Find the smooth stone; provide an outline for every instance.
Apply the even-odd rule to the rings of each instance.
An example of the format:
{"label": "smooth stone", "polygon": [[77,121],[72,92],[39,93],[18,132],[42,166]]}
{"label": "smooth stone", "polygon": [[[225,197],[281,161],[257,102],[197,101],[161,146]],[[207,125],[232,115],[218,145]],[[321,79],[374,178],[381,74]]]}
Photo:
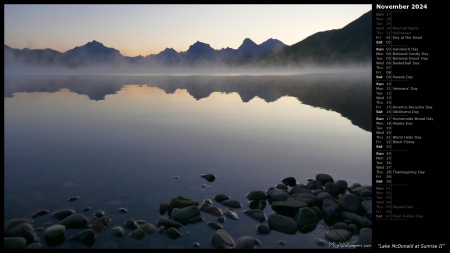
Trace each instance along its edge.
{"label": "smooth stone", "polygon": [[236,242],[235,249],[255,249],[255,246],[258,245],[258,246],[261,245],[261,242],[257,239],[251,236],[243,236],[239,238],[238,238]]}
{"label": "smooth stone", "polygon": [[270,228],[264,224],[259,224],[256,226],[256,230],[258,234],[269,234],[270,232]]}
{"label": "smooth stone", "polygon": [[316,180],[321,182],[322,185],[324,185],[328,182],[334,182],[334,180],[331,176],[327,174],[320,173],[316,175]]}
{"label": "smooth stone", "polygon": [[370,228],[372,227],[372,222],[371,220],[367,218],[354,213],[344,211],[344,212],[341,213],[341,216],[345,219],[347,219],[357,224],[361,227],[365,227]]}
{"label": "smooth stone", "polygon": [[112,228],[112,232],[113,236],[118,237],[120,237],[124,235],[125,233],[124,229],[122,227],[118,226]]}
{"label": "smooth stone", "polygon": [[171,227],[178,228],[179,228],[183,226],[182,224],[174,220],[168,219],[164,217],[161,217],[157,220],[156,225],[159,227],[164,226],[166,230],[167,229]]}
{"label": "smooth stone", "polygon": [[7,231],[4,235],[4,237],[22,237],[27,241],[27,245],[35,241],[36,234],[32,225],[32,224],[26,222],[22,222],[11,228],[7,230]]}
{"label": "smooth stone", "polygon": [[323,184],[320,181],[316,180],[311,180],[306,184],[307,188],[307,189],[311,190],[316,189],[321,189],[323,188]]}
{"label": "smooth stone", "polygon": [[264,212],[258,209],[250,209],[252,210],[247,210],[243,211],[243,213],[255,220],[261,223],[265,221],[266,220],[266,216],[265,216]]}
{"label": "smooth stone", "polygon": [[77,196],[73,196],[75,197],[71,197],[67,199],[69,202],[75,201],[79,199],[81,197]]}
{"label": "smooth stone", "polygon": [[148,234],[153,234],[156,230],[155,226],[153,224],[149,223],[144,223],[146,224],[143,224],[139,227]]}
{"label": "smooth stone", "polygon": [[286,199],[288,200],[283,201],[279,201],[273,202],[271,206],[272,210],[276,212],[278,214],[293,217],[298,210],[302,207],[306,207],[307,205],[305,202],[291,198]]}
{"label": "smooth stone", "polygon": [[27,242],[25,238],[21,237],[5,237],[4,240],[4,249],[26,249],[27,247]]}
{"label": "smooth stone", "polygon": [[318,206],[312,206],[311,208],[316,214],[320,221],[321,218],[322,220],[323,214],[321,210]]}
{"label": "smooth stone", "polygon": [[338,219],[339,219],[341,210],[340,209],[339,205],[333,200],[331,199],[325,199],[322,204],[322,211],[324,215],[324,217],[330,220],[330,221],[334,221]]}
{"label": "smooth stone", "polygon": [[372,197],[372,191],[367,189],[365,189],[359,192],[359,196],[362,197],[367,198]]}
{"label": "smooth stone", "polygon": [[159,209],[160,215],[164,215],[167,211],[169,206],[167,203],[160,203],[159,205]]}
{"label": "smooth stone", "polygon": [[291,188],[289,192],[291,196],[292,195],[298,193],[312,193],[312,191],[306,188],[306,186],[302,184],[299,184]]}
{"label": "smooth stone", "polygon": [[238,201],[230,199],[226,200],[225,200],[219,203],[227,207],[234,208],[241,208],[242,206],[242,204]]}
{"label": "smooth stone", "polygon": [[189,221],[191,219],[201,214],[201,212],[198,206],[189,206],[181,209],[179,208],[174,208],[171,213],[171,217],[175,220],[183,224],[187,224]]}
{"label": "smooth stone", "polygon": [[101,210],[99,210],[93,215],[98,218],[99,218],[104,216],[105,214],[105,212]]}
{"label": "smooth stone", "polygon": [[138,220],[135,222],[139,225],[141,225],[147,223],[146,220]]}
{"label": "smooth stone", "polygon": [[340,193],[344,193],[345,191],[346,189],[347,191],[348,186],[347,182],[344,180],[338,180],[333,183],[338,187]]}
{"label": "smooth stone", "polygon": [[217,249],[230,249],[234,248],[235,244],[234,241],[230,235],[225,230],[221,229],[219,229],[212,235],[211,240],[213,247]]}
{"label": "smooth stone", "polygon": [[94,245],[96,237],[95,231],[91,229],[88,229],[76,234],[69,239],[72,240],[80,242],[89,247],[91,247]]}
{"label": "smooth stone", "polygon": [[205,179],[209,182],[211,182],[215,181],[217,177],[215,175],[211,174],[200,174],[201,177]]}
{"label": "smooth stone", "polygon": [[223,216],[223,212],[220,208],[213,206],[202,205],[200,208],[200,211],[206,213],[210,214],[217,217]]}
{"label": "smooth stone", "polygon": [[219,216],[218,218],[217,216],[217,221],[221,223],[224,223],[225,221],[225,217],[223,216]]}
{"label": "smooth stone", "polygon": [[62,220],[70,216],[71,215],[75,214],[77,212],[73,209],[63,209],[65,210],[60,210],[52,213],[51,216],[52,217],[57,219],[61,221]]}
{"label": "smooth stone", "polygon": [[352,223],[353,224],[348,224],[348,228],[347,230],[353,234],[355,234],[355,235],[359,233],[358,228],[358,226],[357,225]]}
{"label": "smooth stone", "polygon": [[18,218],[16,219],[12,219],[5,223],[4,228],[4,233],[5,235],[8,234],[8,231],[20,224],[23,223],[27,223],[31,225],[32,224],[32,220],[29,218]]}
{"label": "smooth stone", "polygon": [[333,224],[332,228],[335,229],[348,229],[348,224],[343,222],[338,222],[334,224]]}
{"label": "smooth stone", "polygon": [[371,199],[369,200],[365,200],[361,201],[361,205],[363,208],[369,219],[372,219],[372,201]]}
{"label": "smooth stone", "polygon": [[188,224],[193,224],[201,222],[205,221],[204,220],[204,218],[203,217],[199,215],[200,216],[196,216],[192,218],[187,221]]}
{"label": "smooth stone", "polygon": [[362,186],[358,183],[356,183],[352,184],[349,188],[348,186],[348,190],[352,191],[357,188],[361,187]]}
{"label": "smooth stone", "polygon": [[302,193],[297,193],[299,194],[295,194],[291,195],[291,199],[292,198],[295,200],[303,201],[304,202],[309,206],[313,206],[318,205],[320,201],[319,200],[314,194]]}
{"label": "smooth stone", "polygon": [[229,208],[224,210],[224,215],[230,218],[231,219],[236,220],[240,219],[239,218],[236,212],[232,209]]}
{"label": "smooth stone", "polygon": [[323,239],[319,238],[314,238],[315,243],[320,246],[325,246],[327,243],[327,241]]}
{"label": "smooth stone", "polygon": [[299,211],[295,214],[294,219],[297,225],[298,230],[303,233],[305,233],[313,231],[316,227],[319,220],[315,212],[311,208],[307,207],[304,207],[299,209]]}
{"label": "smooth stone", "polygon": [[370,247],[363,247],[365,246],[372,245],[372,229],[368,228],[361,228],[359,232],[359,238],[357,242],[354,244],[363,246],[360,248],[372,248]]}
{"label": "smooth stone", "polygon": [[200,243],[196,242],[194,242],[193,245],[194,248],[199,248],[200,247]]}
{"label": "smooth stone", "polygon": [[121,213],[126,213],[129,211],[127,209],[122,207],[123,208],[120,208],[117,210]]}
{"label": "smooth stone", "polygon": [[35,230],[33,231],[38,232],[46,230],[45,229],[45,227],[38,227],[33,229]]}
{"label": "smooth stone", "polygon": [[289,217],[278,214],[270,214],[268,218],[269,227],[274,230],[276,230],[283,233],[290,234],[295,234],[297,231],[297,225],[294,219],[293,219]]}
{"label": "smooth stone", "polygon": [[199,202],[195,200],[190,199],[179,196],[177,197],[172,199],[168,206],[168,213],[170,217],[171,215],[171,213],[174,208],[178,208],[181,209],[190,206],[198,206],[199,204]]}
{"label": "smooth stone", "polygon": [[275,188],[278,189],[286,190],[289,188],[284,184],[280,183],[276,185]]}
{"label": "smooth stone", "polygon": [[321,188],[319,188],[311,190],[311,194],[317,195],[318,194],[322,192],[323,192],[325,191]]}
{"label": "smooth stone", "polygon": [[93,231],[101,232],[105,230],[107,226],[110,223],[111,219],[107,216],[101,216],[103,217],[96,218],[91,225],[91,229],[95,230]]}
{"label": "smooth stone", "polygon": [[267,195],[264,191],[260,190],[252,190],[246,194],[246,198],[250,201],[256,201],[265,200],[267,199]]}
{"label": "smooth stone", "polygon": [[281,180],[284,185],[291,187],[293,187],[297,185],[297,182],[295,178],[293,177],[287,177]]}
{"label": "smooth stone", "polygon": [[264,209],[266,206],[266,200],[252,200],[248,202],[251,209],[255,209],[264,210]]}
{"label": "smooth stone", "polygon": [[272,202],[280,201],[284,201],[288,199],[290,195],[289,193],[283,190],[273,188],[267,192],[268,200]]}
{"label": "smooth stone", "polygon": [[365,190],[370,190],[372,193],[372,186],[361,186],[351,189],[352,192],[357,195],[360,196],[361,192]]}
{"label": "smooth stone", "polygon": [[229,196],[225,194],[218,194],[213,197],[213,198],[215,201],[220,203],[220,202],[230,199],[230,196]]}
{"label": "smooth stone", "polygon": [[143,230],[139,228],[138,228],[134,230],[129,233],[129,237],[133,239],[140,240],[145,236],[146,232]]}
{"label": "smooth stone", "polygon": [[361,206],[360,201],[357,195],[349,193],[343,195],[339,198],[338,203],[339,207],[343,210],[355,213],[359,213],[360,209],[361,211]]}
{"label": "smooth stone", "polygon": [[329,193],[330,194],[335,197],[338,197],[340,193],[339,187],[337,186],[332,182],[329,182],[325,183],[324,187],[324,191]]}
{"label": "smooth stone", "polygon": [[31,218],[35,218],[46,215],[46,214],[50,212],[49,210],[41,210],[37,212],[32,215]]}
{"label": "smooth stone", "polygon": [[223,226],[215,222],[209,222],[207,223],[208,227],[209,227],[216,230],[221,229],[223,229]]}
{"label": "smooth stone", "polygon": [[64,242],[66,233],[66,227],[63,225],[59,224],[55,224],[50,226],[45,229],[44,234],[45,241],[47,245],[52,246],[56,246],[61,244]]}
{"label": "smooth stone", "polygon": [[91,207],[86,207],[80,210],[83,212],[85,212],[91,210]]}
{"label": "smooth stone", "polygon": [[276,242],[280,245],[286,245],[287,241],[285,240],[279,240]]}
{"label": "smooth stone", "polygon": [[60,220],[60,224],[64,225],[65,227],[69,229],[76,228],[82,228],[87,227],[88,221],[89,221],[87,217],[82,214],[78,213],[76,213],[67,217],[61,221]]}
{"label": "smooth stone", "polygon": [[30,249],[44,249],[44,246],[39,242],[35,242],[30,244],[25,248]]}
{"label": "smooth stone", "polygon": [[325,192],[321,192],[316,195],[315,195],[318,200],[320,204],[323,204],[323,201],[326,199],[330,199],[335,200],[337,199],[330,194],[331,193]]}
{"label": "smooth stone", "polygon": [[349,238],[350,240],[351,235],[349,231],[344,229],[335,229],[333,230],[327,230],[325,234],[327,238],[328,239],[334,242],[343,242],[348,240]]}
{"label": "smooth stone", "polygon": [[175,227],[171,227],[166,230],[166,233],[170,239],[176,239],[182,235],[180,231],[176,228]]}
{"label": "smooth stone", "polygon": [[125,227],[126,228],[133,230],[137,229],[138,227],[139,229],[139,226],[135,220],[131,219],[128,220],[123,223],[123,224]]}
{"label": "smooth stone", "polygon": [[213,204],[212,200],[210,199],[204,199],[202,205],[206,205],[204,204],[212,206]]}

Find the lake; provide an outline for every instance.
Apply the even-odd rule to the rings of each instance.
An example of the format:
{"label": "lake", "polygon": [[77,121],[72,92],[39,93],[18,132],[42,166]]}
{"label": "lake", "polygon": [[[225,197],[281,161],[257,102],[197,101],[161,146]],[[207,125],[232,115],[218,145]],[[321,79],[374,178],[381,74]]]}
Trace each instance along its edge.
{"label": "lake", "polygon": [[[352,184],[372,185],[371,143],[372,139],[371,104],[372,100],[371,72],[288,75],[252,75],[204,76],[188,75],[166,76],[121,75],[5,75],[4,95],[4,220],[27,217],[40,210],[54,211],[65,208],[71,208],[89,217],[97,210],[102,210],[112,219],[106,231],[97,233],[94,248],[192,248],[193,242],[199,242],[201,248],[212,248],[210,238],[215,231],[205,223],[217,220],[212,214],[201,214],[205,221],[181,227],[182,236],[175,239],[156,233],[135,241],[125,236],[118,238],[112,236],[110,228],[121,225],[126,219],[145,220],[155,225],[160,215],[158,207],[161,202],[169,203],[173,197],[181,196],[201,202],[223,192],[243,204],[236,210],[240,220],[227,219],[222,225],[234,240],[247,234],[261,241],[261,248],[318,248],[327,247],[316,244],[314,238],[325,239],[326,228],[321,221],[312,232],[289,234],[272,231],[266,235],[257,234],[255,227],[259,223],[241,212],[249,209],[245,195],[252,190],[265,191],[287,177],[292,177],[304,185],[318,173],[324,173]],[[47,215],[33,219],[33,227],[46,227],[59,221]],[[66,240],[63,244],[51,248],[88,248],[77,242]],[[218,178],[210,183],[199,175],[212,173]],[[67,229],[68,238],[84,229]],[[45,248],[44,231],[37,231],[37,235]],[[268,203],[264,211],[266,217],[274,212]],[[68,197],[79,196],[78,200],[69,203]],[[127,213],[117,212],[120,207],[127,208]],[[91,211],[81,212],[84,207],[91,207]],[[213,201],[215,206],[225,209],[221,204]]]}

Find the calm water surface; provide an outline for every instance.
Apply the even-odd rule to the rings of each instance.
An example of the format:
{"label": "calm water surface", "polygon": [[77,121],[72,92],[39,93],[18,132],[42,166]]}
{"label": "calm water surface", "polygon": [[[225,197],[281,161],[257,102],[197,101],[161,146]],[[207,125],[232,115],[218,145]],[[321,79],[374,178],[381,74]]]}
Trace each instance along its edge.
{"label": "calm water surface", "polygon": [[[47,209],[52,212],[62,208],[72,208],[78,211],[89,205],[93,209],[83,214],[89,217],[97,210],[104,210],[112,220],[106,231],[98,234],[94,248],[192,248],[193,242],[199,242],[201,248],[212,248],[209,240],[214,231],[205,224],[209,221],[216,221],[214,215],[202,214],[206,221],[181,228],[183,236],[175,240],[159,234],[148,235],[140,241],[112,237],[110,229],[129,219],[143,219],[154,224],[159,217],[158,205],[180,195],[200,202],[217,194],[224,193],[241,202],[243,207],[236,210],[240,218],[237,222],[228,218],[223,225],[234,239],[247,235],[256,236],[266,248],[317,248],[313,238],[324,238],[325,227],[319,223],[314,232],[289,235],[273,231],[267,235],[257,235],[255,228],[258,223],[241,212],[249,208],[245,196],[249,190],[266,190],[290,175],[295,177],[298,183],[305,183],[317,173],[325,173],[353,184],[371,185],[371,73],[356,74],[331,74],[291,76],[58,76],[6,76],[4,94],[5,159],[4,180],[4,220],[30,216],[37,211]],[[34,219],[34,227],[46,226],[57,221],[48,215]],[[67,241],[55,248],[86,248],[83,244]],[[211,183],[200,177],[201,173],[214,173],[218,179]],[[79,200],[70,203],[66,200],[72,196],[80,196]],[[72,229],[66,233],[70,237],[82,229]],[[125,215],[117,211],[121,206],[129,210]],[[264,211],[267,216],[273,212],[268,204]],[[286,240],[286,245],[278,245],[278,240]],[[36,233],[44,243],[43,232]],[[215,202],[222,209],[226,208]]]}

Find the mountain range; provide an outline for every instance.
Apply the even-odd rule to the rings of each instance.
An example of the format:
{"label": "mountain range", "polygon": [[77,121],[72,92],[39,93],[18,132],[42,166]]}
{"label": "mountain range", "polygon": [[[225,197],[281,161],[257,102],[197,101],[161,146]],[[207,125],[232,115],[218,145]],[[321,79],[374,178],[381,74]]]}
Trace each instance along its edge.
{"label": "mountain range", "polygon": [[132,57],[124,56],[118,50],[106,46],[98,41],[94,40],[82,46],[76,47],[63,53],[50,49],[17,49],[4,45],[4,56],[5,68],[19,65],[40,66],[63,66],[74,68],[99,64],[105,64],[115,66],[122,66],[126,64],[133,66],[168,66],[172,67],[213,66],[251,66],[255,65],[264,66],[276,66],[310,64],[323,65],[342,63],[371,62],[372,48],[372,10],[342,28],[318,32],[297,43],[289,46],[276,39],[269,39],[258,45],[247,37],[237,49],[225,48],[217,50],[212,48],[209,44],[198,41],[191,45],[186,52],[178,52],[171,48],[167,48],[158,54]]}

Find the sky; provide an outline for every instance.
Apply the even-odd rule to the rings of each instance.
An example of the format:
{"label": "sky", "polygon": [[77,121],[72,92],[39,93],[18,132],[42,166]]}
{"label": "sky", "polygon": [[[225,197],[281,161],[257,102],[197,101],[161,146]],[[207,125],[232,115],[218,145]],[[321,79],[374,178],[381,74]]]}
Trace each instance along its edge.
{"label": "sky", "polygon": [[346,4],[327,5],[323,4],[311,5],[302,4],[258,5],[229,4],[225,5],[177,4],[116,5],[110,4],[105,5],[83,4],[73,5],[15,4],[5,4],[4,9],[4,44],[14,48],[44,49],[49,48],[63,52],[95,40],[120,51],[122,55],[131,56],[157,54],[167,48],[172,48],[179,52],[187,51],[190,45],[198,41],[209,44],[214,49],[230,48],[237,49],[247,37],[259,45],[270,38],[277,39],[288,45],[292,45],[317,32],[341,28],[372,9],[372,4],[360,4],[356,5]]}

